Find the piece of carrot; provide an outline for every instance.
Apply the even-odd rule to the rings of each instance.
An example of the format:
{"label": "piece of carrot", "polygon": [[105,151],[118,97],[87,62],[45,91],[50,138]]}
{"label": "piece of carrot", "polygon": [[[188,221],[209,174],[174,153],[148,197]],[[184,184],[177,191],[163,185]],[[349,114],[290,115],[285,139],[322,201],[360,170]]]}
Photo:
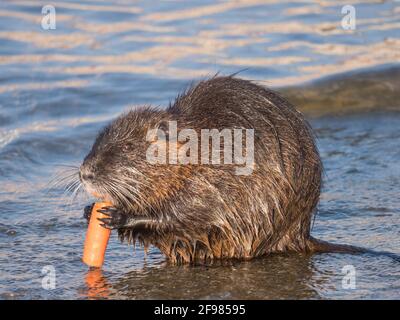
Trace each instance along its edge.
{"label": "piece of carrot", "polygon": [[108,242],[110,236],[111,230],[105,228],[101,226],[102,222],[97,219],[105,216],[99,211],[102,207],[111,206],[112,204],[108,202],[101,202],[99,203],[95,203],[92,210],[91,217],[89,223],[84,246],[83,258],[82,259],[84,263],[92,267],[100,267],[103,265],[105,253]]}

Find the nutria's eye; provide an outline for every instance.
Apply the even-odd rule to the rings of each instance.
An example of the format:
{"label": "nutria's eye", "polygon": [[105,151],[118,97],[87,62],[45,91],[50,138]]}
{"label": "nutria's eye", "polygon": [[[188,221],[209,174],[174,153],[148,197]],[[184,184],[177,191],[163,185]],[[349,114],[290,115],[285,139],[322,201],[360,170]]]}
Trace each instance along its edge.
{"label": "nutria's eye", "polygon": [[132,150],[133,145],[129,143],[127,144],[125,144],[122,148],[124,152],[128,152],[128,151]]}

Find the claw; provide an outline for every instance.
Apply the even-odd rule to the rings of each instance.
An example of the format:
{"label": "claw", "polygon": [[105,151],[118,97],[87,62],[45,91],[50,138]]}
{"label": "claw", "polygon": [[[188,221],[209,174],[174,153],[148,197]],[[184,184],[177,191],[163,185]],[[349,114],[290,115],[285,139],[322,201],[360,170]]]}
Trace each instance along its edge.
{"label": "claw", "polygon": [[116,212],[119,210],[113,207],[107,206],[106,207],[102,207],[100,211],[99,209],[100,213],[101,211],[112,212]]}
{"label": "claw", "polygon": [[102,222],[106,224],[110,224],[111,223],[111,219],[109,218],[99,218],[96,220],[100,220],[98,221]]}
{"label": "claw", "polygon": [[125,225],[126,219],[125,214],[120,211],[117,208],[109,206],[105,206],[107,207],[102,207],[98,212],[102,213],[103,217],[97,219],[102,223],[101,226],[108,229],[116,229],[123,228]]}
{"label": "claw", "polygon": [[111,213],[109,211],[105,210],[98,210],[98,212],[102,213],[102,214],[107,216],[111,216]]}

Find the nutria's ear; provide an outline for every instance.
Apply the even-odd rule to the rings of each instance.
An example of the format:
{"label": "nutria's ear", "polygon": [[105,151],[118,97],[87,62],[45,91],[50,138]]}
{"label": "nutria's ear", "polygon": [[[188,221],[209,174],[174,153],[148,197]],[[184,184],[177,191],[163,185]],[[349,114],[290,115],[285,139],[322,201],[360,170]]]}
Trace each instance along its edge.
{"label": "nutria's ear", "polygon": [[165,135],[165,139],[168,140],[169,140],[169,125],[168,121],[164,120],[163,120],[159,123],[158,128],[158,129],[163,131]]}
{"label": "nutria's ear", "polygon": [[159,140],[165,141],[169,141],[169,134],[170,136],[169,130],[169,126],[168,121],[163,120],[161,121],[155,125],[148,128],[146,137],[146,141],[152,142],[161,141]]}

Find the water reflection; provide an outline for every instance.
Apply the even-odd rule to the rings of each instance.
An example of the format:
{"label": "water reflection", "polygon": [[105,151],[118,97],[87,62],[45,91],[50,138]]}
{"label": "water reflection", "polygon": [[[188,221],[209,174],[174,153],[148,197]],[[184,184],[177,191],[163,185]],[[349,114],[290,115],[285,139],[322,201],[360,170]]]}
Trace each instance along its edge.
{"label": "water reflection", "polygon": [[[310,256],[292,254],[294,255],[274,255],[249,262],[234,262],[218,264],[207,266],[173,266],[166,264],[161,267],[151,267],[133,271],[121,276],[119,280],[112,284],[113,289],[125,298],[132,299],[210,299],[214,298],[233,299],[252,299],[301,298],[319,298],[319,294],[310,284],[313,280],[314,275],[320,273],[315,267]],[[324,286],[324,279],[319,279],[319,285]]]}
{"label": "water reflection", "polygon": [[89,268],[85,277],[86,291],[82,294],[89,299],[106,299],[110,297],[110,285],[107,279],[103,274],[102,270],[99,268]]}

